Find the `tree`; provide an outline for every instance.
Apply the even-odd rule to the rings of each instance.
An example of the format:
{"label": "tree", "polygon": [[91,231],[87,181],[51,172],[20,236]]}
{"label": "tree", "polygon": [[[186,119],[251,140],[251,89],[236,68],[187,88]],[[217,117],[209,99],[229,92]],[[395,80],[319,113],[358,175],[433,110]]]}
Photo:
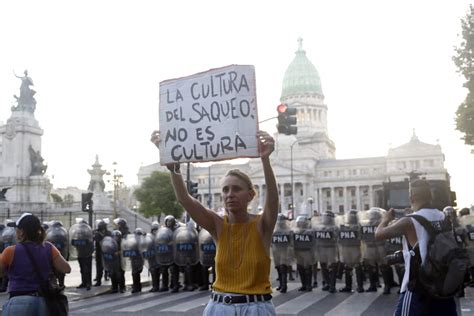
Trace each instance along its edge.
{"label": "tree", "polygon": [[54,203],[59,203],[63,202],[63,199],[59,195],[55,193],[51,193],[51,197]]}
{"label": "tree", "polygon": [[464,135],[463,139],[466,145],[474,145],[474,9],[472,5],[470,5],[469,10],[465,17],[461,19],[462,35],[461,43],[455,49],[456,55],[452,58],[458,69],[458,72],[462,74],[467,81],[462,85],[468,89],[468,93],[464,101],[459,106],[456,112],[455,123],[456,121],[456,129],[465,134]]}
{"label": "tree", "polygon": [[180,219],[183,209],[176,199],[168,173],[154,171],[149,177],[145,178],[140,188],[134,191],[135,196],[140,203],[139,212],[148,217],[153,216],[158,216],[161,214],[172,215]]}

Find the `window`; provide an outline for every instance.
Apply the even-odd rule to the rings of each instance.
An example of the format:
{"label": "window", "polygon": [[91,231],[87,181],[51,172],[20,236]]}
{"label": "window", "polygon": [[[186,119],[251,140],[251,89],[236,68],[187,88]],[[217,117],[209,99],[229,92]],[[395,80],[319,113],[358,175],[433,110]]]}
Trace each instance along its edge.
{"label": "window", "polygon": [[326,197],[330,198],[331,196],[331,192],[332,191],[328,190],[326,192]]}
{"label": "window", "polygon": [[370,209],[369,204],[364,204],[364,210],[369,210]]}
{"label": "window", "polygon": [[339,197],[343,197],[343,189],[339,189],[338,192]]}
{"label": "window", "polygon": [[344,213],[344,205],[339,205],[339,213]]}
{"label": "window", "polygon": [[351,195],[353,198],[356,194],[356,192],[355,188],[352,188],[351,191]]}
{"label": "window", "polygon": [[356,210],[357,208],[355,204],[352,204],[351,207],[352,209]]}

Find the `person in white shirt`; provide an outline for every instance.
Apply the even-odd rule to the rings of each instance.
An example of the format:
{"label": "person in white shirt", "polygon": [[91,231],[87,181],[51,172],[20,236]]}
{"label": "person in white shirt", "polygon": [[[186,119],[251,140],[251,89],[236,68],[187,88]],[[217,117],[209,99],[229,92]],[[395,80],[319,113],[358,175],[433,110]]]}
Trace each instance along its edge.
{"label": "person in white shirt", "polygon": [[[403,254],[405,265],[405,272],[400,291],[401,292],[398,304],[394,315],[441,315],[445,316],[458,315],[454,298],[440,300],[430,297],[421,293],[411,285],[414,284],[410,278],[410,262],[415,250],[419,252],[422,262],[425,260],[427,252],[427,245],[429,237],[428,232],[415,219],[408,217],[404,217],[388,225],[394,219],[395,209],[390,209],[384,216],[383,220],[378,227],[375,234],[375,238],[382,240],[399,236],[403,236]],[[444,213],[432,207],[431,202],[432,197],[429,183],[425,180],[416,179],[410,183],[410,200],[412,209],[415,214],[425,217],[436,228],[441,227],[440,224],[444,219]]]}

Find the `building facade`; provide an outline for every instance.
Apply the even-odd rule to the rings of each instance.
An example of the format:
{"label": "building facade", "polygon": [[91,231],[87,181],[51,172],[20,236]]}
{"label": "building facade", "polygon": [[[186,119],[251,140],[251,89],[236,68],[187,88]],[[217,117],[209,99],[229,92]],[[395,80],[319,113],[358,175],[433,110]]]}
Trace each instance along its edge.
{"label": "building facade", "polygon": [[[440,146],[425,143],[419,140],[414,131],[412,137],[406,144],[390,149],[385,157],[376,157],[336,160],[336,146],[329,136],[327,118],[328,107],[326,104],[318,71],[307,57],[300,38],[294,60],[288,66],[283,79],[281,101],[297,109],[298,133],[294,136],[275,134],[276,148],[271,158],[278,184],[280,199],[280,210],[291,215],[310,214],[316,210],[320,212],[331,210],[336,213],[343,213],[351,209],[362,210],[375,206],[382,207],[386,204],[386,194],[383,187],[388,183],[408,181],[409,173],[416,173],[429,180],[443,181],[449,184],[449,175],[444,166],[444,156]],[[191,179],[199,183],[198,189],[203,203],[213,209],[218,209],[222,204],[220,181],[228,169],[238,168],[250,175],[258,194],[249,208],[253,212],[257,212],[263,207],[265,196],[265,186],[260,160],[252,159],[244,164],[217,163],[207,167],[201,167],[197,164],[191,166]],[[141,167],[138,174],[139,184],[154,171],[167,171],[157,163],[152,165]]]}

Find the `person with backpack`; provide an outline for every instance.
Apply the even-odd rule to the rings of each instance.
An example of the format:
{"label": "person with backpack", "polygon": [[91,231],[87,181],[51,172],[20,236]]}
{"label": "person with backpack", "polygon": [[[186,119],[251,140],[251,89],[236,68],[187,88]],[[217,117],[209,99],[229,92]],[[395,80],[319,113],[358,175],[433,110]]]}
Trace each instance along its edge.
{"label": "person with backpack", "polygon": [[431,202],[432,197],[429,183],[425,180],[415,179],[410,184],[410,201],[414,213],[391,223],[394,218],[395,210],[391,209],[385,214],[375,233],[375,238],[382,240],[402,236],[403,248],[403,259],[406,267],[400,291],[400,297],[394,315],[441,315],[446,316],[457,315],[456,303],[454,298],[462,284],[466,266],[465,254],[456,242],[449,220],[443,212],[432,207]]}

